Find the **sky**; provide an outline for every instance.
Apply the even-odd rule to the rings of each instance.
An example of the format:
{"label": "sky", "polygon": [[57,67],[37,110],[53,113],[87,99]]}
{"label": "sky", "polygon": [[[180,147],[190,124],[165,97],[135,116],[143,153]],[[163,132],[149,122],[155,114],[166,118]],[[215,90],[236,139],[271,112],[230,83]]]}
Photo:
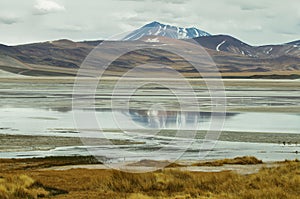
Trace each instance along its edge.
{"label": "sky", "polygon": [[69,39],[77,41],[107,39],[115,35],[126,32],[132,31],[144,25],[153,21],[158,21],[162,23],[183,27],[196,27],[212,34],[228,34],[252,45],[279,44],[296,40],[300,40],[300,0],[287,0],[283,1],[271,0],[154,0],[8,0],[0,0],[0,44],[13,45],[61,39]]}

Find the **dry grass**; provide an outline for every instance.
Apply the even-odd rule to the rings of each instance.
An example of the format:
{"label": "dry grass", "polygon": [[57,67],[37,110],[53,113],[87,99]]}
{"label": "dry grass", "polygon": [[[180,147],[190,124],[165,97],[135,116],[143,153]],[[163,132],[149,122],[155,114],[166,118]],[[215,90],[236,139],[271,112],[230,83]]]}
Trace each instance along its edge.
{"label": "dry grass", "polygon": [[21,199],[28,198],[32,198],[45,197],[50,195],[50,192],[46,191],[43,187],[37,186],[38,184],[31,178],[25,175],[21,175],[17,176],[9,176],[5,178],[1,178],[0,181],[0,198],[2,199],[21,198]]}
{"label": "dry grass", "polygon": [[288,162],[277,168],[264,168],[258,173],[245,176],[230,172],[211,173],[187,172],[175,170],[167,170],[158,172],[141,174],[135,174],[113,171],[110,174],[109,180],[103,183],[104,190],[108,190],[128,198],[212,198],[282,198],[290,198],[288,199],[296,198],[300,193],[298,187],[300,183],[300,171],[299,162]]}
{"label": "dry grass", "polygon": [[[64,190],[67,192],[60,192],[60,195],[51,194],[51,198],[71,199],[82,198],[126,198],[131,199],[140,198],[142,199],[163,198],[197,198],[236,199],[240,198],[251,199],[261,198],[280,199],[296,199],[300,194],[299,186],[300,182],[300,162],[296,160],[283,162],[277,167],[261,169],[258,173],[246,175],[241,175],[230,171],[222,172],[213,172],[209,173],[201,172],[180,171],[175,168],[162,170],[156,172],[139,174],[128,173],[112,170],[98,170],[74,169],[61,171],[45,170],[23,170],[7,172],[0,174],[4,177],[1,182],[5,182],[0,187],[7,186],[12,183],[5,179],[20,178],[15,176],[27,175],[31,178],[25,177],[25,182],[21,183],[25,191],[19,193],[28,193],[33,194],[22,198],[32,198],[37,197],[36,189],[32,188],[33,178],[39,183],[41,191],[49,191],[44,187],[55,187],[59,190]],[[41,192],[46,196],[47,192]]]}
{"label": "dry grass", "polygon": [[147,160],[142,160],[140,161],[139,161],[135,163],[128,164],[128,166],[137,166],[150,167],[165,168],[163,167],[168,168],[172,168],[187,167],[184,165],[182,165],[175,162],[163,161]]}
{"label": "dry grass", "polygon": [[77,165],[80,164],[102,164],[95,157],[91,156],[71,156],[67,157],[63,156],[52,156],[54,157],[39,158],[19,159],[0,159],[0,172],[10,171],[15,170],[29,170],[36,169],[47,168],[55,166]]}
{"label": "dry grass", "polygon": [[246,156],[242,157],[238,157],[231,159],[225,159],[213,161],[205,162],[195,163],[191,165],[193,166],[223,166],[225,164],[243,165],[249,165],[258,164],[262,164],[263,162],[255,157],[249,156]]}

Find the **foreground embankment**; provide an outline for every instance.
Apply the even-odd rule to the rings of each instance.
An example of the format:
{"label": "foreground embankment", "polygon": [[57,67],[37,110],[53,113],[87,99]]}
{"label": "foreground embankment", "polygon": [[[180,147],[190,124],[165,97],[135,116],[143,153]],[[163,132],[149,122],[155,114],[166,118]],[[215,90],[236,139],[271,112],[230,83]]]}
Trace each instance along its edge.
{"label": "foreground embankment", "polygon": [[[218,198],[278,198],[296,199],[300,193],[299,189],[300,179],[300,164],[298,160],[273,163],[273,166],[262,162],[253,157],[244,157],[232,159],[218,160],[210,162],[196,162],[189,165],[177,164],[172,164],[168,167],[164,169],[149,173],[129,173],[108,169],[86,169],[73,167],[73,169],[51,169],[54,167],[68,165],[95,164],[93,157],[51,157],[53,158],[29,159],[4,159],[0,160],[1,167],[0,176],[0,198],[90,198]],[[195,172],[184,169],[186,167],[217,166],[221,167],[225,165],[261,165],[260,171],[250,174],[240,174],[234,171],[204,172]]]}

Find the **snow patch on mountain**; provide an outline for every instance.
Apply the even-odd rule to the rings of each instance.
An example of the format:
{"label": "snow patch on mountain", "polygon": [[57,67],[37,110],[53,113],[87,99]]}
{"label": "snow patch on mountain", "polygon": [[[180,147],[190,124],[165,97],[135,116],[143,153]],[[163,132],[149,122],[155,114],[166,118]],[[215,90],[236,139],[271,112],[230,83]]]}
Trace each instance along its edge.
{"label": "snow patch on mountain", "polygon": [[193,27],[191,28],[185,28],[168,25],[162,24],[158,22],[153,22],[151,23],[146,25],[132,32],[122,39],[125,40],[137,40],[143,37],[144,36],[152,36],[150,35],[157,36],[161,36],[168,37],[176,39],[190,39],[198,37],[211,36],[210,34],[206,32]]}
{"label": "snow patch on mountain", "polygon": [[144,42],[153,43],[159,43],[160,42],[158,38],[149,38]]}
{"label": "snow patch on mountain", "polygon": [[270,52],[274,49],[272,48],[269,49],[265,51],[266,54],[270,54]]}
{"label": "snow patch on mountain", "polygon": [[219,51],[220,51],[220,47],[224,44],[225,44],[226,40],[223,41],[219,44],[217,45],[216,50]]}

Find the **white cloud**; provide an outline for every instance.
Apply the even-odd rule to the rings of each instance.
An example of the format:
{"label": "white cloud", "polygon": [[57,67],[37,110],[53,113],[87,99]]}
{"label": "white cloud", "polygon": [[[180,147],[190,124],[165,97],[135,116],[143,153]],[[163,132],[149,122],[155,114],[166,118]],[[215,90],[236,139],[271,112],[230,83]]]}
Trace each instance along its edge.
{"label": "white cloud", "polygon": [[163,3],[178,4],[184,4],[189,1],[191,0],[118,0],[121,1],[129,1],[127,2],[133,1],[134,3],[134,1],[143,3],[144,2],[146,1],[151,2],[158,2]]}
{"label": "white cloud", "polygon": [[52,13],[63,11],[65,10],[65,8],[64,6],[59,4],[56,2],[48,0],[37,0],[36,4],[34,6],[34,14],[37,15],[43,15],[47,14]]}
{"label": "white cloud", "polygon": [[8,25],[14,24],[19,22],[20,20],[18,17],[9,15],[3,15],[1,16],[0,17],[0,23]]}
{"label": "white cloud", "polygon": [[[64,38],[75,40],[93,40],[97,39],[110,38],[114,35],[127,31],[131,31],[153,21],[184,27],[196,27],[212,34],[228,34],[238,38],[249,44],[256,45],[275,43],[284,43],[295,40],[300,38],[300,0],[277,1],[271,0],[253,0],[249,1],[233,0],[220,0],[216,1],[200,0],[89,0],[85,1],[75,0],[11,0],[7,1],[1,0],[0,5],[0,43],[9,44],[15,44],[59,39]],[[60,12],[56,14],[44,15],[54,12]]]}
{"label": "white cloud", "polygon": [[53,30],[61,32],[79,32],[84,30],[85,29],[81,26],[75,25],[66,25],[58,27],[57,27],[53,29]]}

